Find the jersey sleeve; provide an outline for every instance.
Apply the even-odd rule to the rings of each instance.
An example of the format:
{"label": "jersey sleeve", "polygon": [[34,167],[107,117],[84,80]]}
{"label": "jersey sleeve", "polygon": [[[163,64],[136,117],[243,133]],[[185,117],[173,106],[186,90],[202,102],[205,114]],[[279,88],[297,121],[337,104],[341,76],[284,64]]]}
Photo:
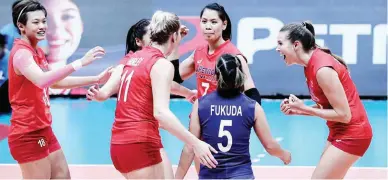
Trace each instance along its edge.
{"label": "jersey sleeve", "polygon": [[119,63],[119,65],[125,65],[127,60],[126,58],[122,58]]}
{"label": "jersey sleeve", "polygon": [[[333,65],[334,60],[330,58],[335,58],[328,54],[326,55],[324,55],[315,60],[315,62],[313,68],[313,74],[316,75],[317,71],[322,68],[325,67],[329,67],[335,70],[336,70],[334,64]],[[322,53],[324,53],[323,51]]]}
{"label": "jersey sleeve", "polygon": [[245,56],[238,48],[233,45],[230,49],[231,49],[230,52],[231,53],[237,56],[237,55],[241,55],[245,60],[247,62],[248,62],[247,58]]}

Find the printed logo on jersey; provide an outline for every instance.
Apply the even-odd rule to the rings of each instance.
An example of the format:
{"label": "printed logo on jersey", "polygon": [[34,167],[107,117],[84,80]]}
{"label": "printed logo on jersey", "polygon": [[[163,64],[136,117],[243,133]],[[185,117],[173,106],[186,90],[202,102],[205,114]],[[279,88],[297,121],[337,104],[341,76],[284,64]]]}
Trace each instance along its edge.
{"label": "printed logo on jersey", "polygon": [[197,76],[202,79],[204,79],[210,82],[216,82],[215,70],[214,68],[212,69],[205,67],[199,64],[198,63],[198,68],[196,70]]}
{"label": "printed logo on jersey", "polygon": [[311,98],[313,101],[318,102],[319,100],[316,95],[315,95],[313,90],[315,85],[314,86],[314,82],[311,80],[309,80],[308,83],[308,88],[310,92]]}
{"label": "printed logo on jersey", "polygon": [[134,58],[129,59],[126,64],[128,66],[137,66],[145,59],[141,57],[135,58],[137,57],[132,57]]}

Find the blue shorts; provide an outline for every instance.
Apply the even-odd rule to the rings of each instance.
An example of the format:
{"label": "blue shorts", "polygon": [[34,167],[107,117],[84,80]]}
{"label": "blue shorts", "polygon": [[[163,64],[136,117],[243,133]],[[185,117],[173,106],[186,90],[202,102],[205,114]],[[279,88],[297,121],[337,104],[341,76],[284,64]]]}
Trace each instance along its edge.
{"label": "blue shorts", "polygon": [[[254,180],[255,178],[254,174],[250,174],[246,175],[237,176],[229,177],[225,177],[221,179],[245,179]],[[209,179],[209,177],[205,177],[199,176],[199,179]],[[210,179],[212,179],[211,176]]]}

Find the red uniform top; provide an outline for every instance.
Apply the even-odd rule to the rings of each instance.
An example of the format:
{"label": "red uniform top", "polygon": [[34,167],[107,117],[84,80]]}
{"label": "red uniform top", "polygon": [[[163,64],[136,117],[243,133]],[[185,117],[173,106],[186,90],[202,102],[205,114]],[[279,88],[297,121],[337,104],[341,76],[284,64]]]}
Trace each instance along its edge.
{"label": "red uniform top", "polygon": [[361,101],[355,85],[352,80],[348,71],[345,66],[340,63],[329,54],[326,53],[319,49],[314,51],[314,52],[305,70],[306,81],[307,83],[312,100],[323,107],[325,109],[330,109],[332,108],[328,100],[324,94],[317,81],[316,74],[319,69],[323,67],[330,67],[334,69],[338,74],[339,79],[345,91],[346,97],[347,97],[351,112],[351,119],[348,124],[332,121],[327,121],[327,124],[330,130],[329,136],[334,138],[341,139],[364,139],[372,137],[372,131],[367,115],[366,111]]}
{"label": "red uniform top", "polygon": [[195,68],[197,83],[197,90],[198,92],[197,97],[199,98],[203,96],[216,90],[217,88],[217,81],[215,73],[215,69],[216,63],[219,57],[224,54],[241,55],[241,52],[228,40],[221,45],[215,50],[213,54],[209,55],[208,52],[208,44],[203,45],[197,48],[194,53],[194,60]]}
{"label": "red uniform top", "polygon": [[128,53],[120,63],[124,65],[123,73],[121,77],[121,81],[117,98],[117,103],[115,115],[115,121],[112,128],[112,135],[111,144],[126,144],[144,142],[156,143],[158,146],[162,147],[159,132],[159,122],[154,118],[153,111],[153,98],[150,73],[152,68],[156,61],[164,57],[161,51],[152,47],[146,47],[141,50],[134,53]]}
{"label": "red uniform top", "polygon": [[20,39],[15,39],[13,47],[10,53],[8,68],[9,68],[9,97],[11,106],[13,110],[11,118],[11,125],[9,138],[12,139],[22,134],[34,131],[51,126],[52,118],[50,111],[50,107],[48,91],[48,87],[43,89],[42,89],[35,85],[23,75],[17,75],[14,70],[13,61],[13,57],[18,50],[25,49],[30,51],[36,64],[44,71],[48,71],[48,64],[43,51],[39,48],[35,50],[26,42]]}

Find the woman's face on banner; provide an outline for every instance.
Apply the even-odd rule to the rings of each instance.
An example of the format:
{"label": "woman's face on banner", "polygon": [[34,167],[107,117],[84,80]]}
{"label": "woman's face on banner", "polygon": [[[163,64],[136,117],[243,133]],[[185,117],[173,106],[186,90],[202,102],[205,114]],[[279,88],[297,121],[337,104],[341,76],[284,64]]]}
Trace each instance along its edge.
{"label": "woman's face on banner", "polygon": [[75,52],[79,45],[81,38],[83,30],[83,25],[79,9],[71,0],[42,0],[43,4],[48,12],[48,18],[47,16],[48,23],[47,38],[49,46],[49,54],[48,58],[49,62],[67,61],[68,58]]}

